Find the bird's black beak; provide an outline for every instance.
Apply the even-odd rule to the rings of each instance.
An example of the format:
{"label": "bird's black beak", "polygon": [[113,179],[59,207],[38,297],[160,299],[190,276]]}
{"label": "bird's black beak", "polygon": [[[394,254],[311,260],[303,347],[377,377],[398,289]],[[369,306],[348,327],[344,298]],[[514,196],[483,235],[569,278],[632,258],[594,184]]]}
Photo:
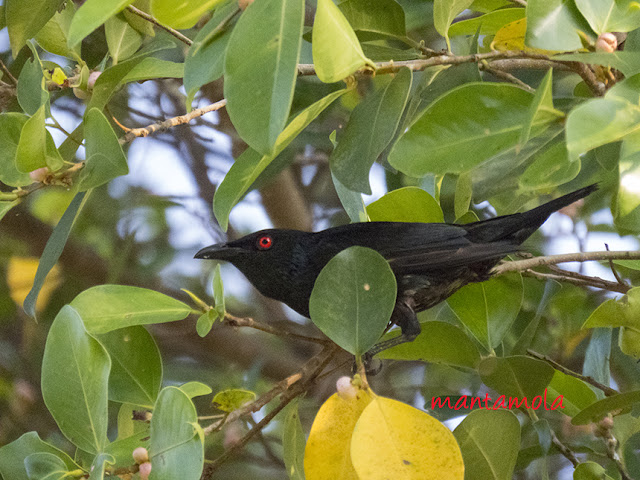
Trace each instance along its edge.
{"label": "bird's black beak", "polygon": [[229,246],[225,243],[220,243],[209,246],[202,249],[195,254],[194,258],[199,259],[208,259],[227,260],[230,256],[234,254],[237,249]]}

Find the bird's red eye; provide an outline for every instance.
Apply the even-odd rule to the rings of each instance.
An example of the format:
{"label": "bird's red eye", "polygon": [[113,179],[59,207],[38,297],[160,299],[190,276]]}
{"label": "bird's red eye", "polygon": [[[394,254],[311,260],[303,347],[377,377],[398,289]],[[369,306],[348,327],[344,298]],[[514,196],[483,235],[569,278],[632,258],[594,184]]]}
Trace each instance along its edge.
{"label": "bird's red eye", "polygon": [[272,247],[273,241],[271,237],[269,236],[263,236],[258,239],[257,245],[258,249],[262,250],[266,250]]}

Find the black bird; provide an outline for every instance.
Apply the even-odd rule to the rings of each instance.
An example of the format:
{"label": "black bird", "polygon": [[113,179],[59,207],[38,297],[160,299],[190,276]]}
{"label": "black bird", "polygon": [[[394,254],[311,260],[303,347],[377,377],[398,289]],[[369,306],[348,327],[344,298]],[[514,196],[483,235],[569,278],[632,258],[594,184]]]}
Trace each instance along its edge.
{"label": "black bird", "polygon": [[353,223],[313,233],[294,230],[269,229],[250,234],[235,241],[208,246],[197,253],[194,258],[224,260],[236,266],[263,295],[283,302],[301,315],[309,317],[309,299],[317,277],[329,260],[341,251],[352,246],[362,246],[376,250],[387,259],[396,277],[398,290],[395,307],[390,321],[401,327],[402,335],[378,344],[369,352],[369,357],[389,347],[415,339],[421,330],[416,313],[434,306],[447,298],[464,285],[489,279],[491,269],[506,255],[520,250],[520,245],[544,223],[551,214],[597,190],[598,186],[594,184],[563,196],[528,211],[467,224],[382,222]]}

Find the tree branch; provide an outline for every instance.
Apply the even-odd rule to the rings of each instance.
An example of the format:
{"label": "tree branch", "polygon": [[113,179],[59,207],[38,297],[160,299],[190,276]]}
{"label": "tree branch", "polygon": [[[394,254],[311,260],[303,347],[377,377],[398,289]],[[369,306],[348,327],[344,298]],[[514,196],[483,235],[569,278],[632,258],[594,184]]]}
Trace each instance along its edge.
{"label": "tree branch", "polygon": [[586,252],[535,257],[529,259],[505,262],[495,267],[492,271],[492,275],[500,275],[507,272],[516,271],[525,271],[539,266],[570,262],[600,261],[617,260],[640,260],[640,251],[601,251],[599,252]]}
{"label": "tree branch", "polygon": [[191,47],[193,41],[178,31],[172,28],[166,26],[162,24],[156,19],[154,17],[131,5],[127,7],[127,10],[160,28],[166,31],[182,42]]}
{"label": "tree branch", "polygon": [[302,335],[279,328],[275,328],[267,324],[258,322],[251,318],[245,317],[237,317],[227,312],[224,319],[224,323],[233,327],[248,327],[278,336],[289,338],[295,338],[301,340],[324,345],[331,343],[328,339],[316,338]]}

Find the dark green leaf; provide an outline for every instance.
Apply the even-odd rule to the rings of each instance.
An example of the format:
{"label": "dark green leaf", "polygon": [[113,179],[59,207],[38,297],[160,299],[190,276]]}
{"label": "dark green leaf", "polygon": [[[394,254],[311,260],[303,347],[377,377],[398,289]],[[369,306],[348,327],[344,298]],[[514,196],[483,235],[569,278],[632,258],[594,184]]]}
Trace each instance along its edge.
{"label": "dark green leaf", "polygon": [[582,161],[578,158],[570,161],[565,142],[561,138],[537,154],[534,161],[529,165],[525,171],[519,178],[520,187],[526,190],[535,190],[548,189],[568,182],[577,176],[580,171]]}
{"label": "dark green leaf", "polygon": [[405,22],[405,16],[402,7],[394,0],[379,0],[372,2],[369,0],[346,0],[338,5],[338,7],[345,17],[348,22],[355,31],[370,32],[385,35],[398,36],[402,36],[406,35]]}
{"label": "dark green leaf", "polygon": [[473,2],[473,0],[434,0],[434,7],[433,12],[435,29],[446,39],[447,45],[450,48],[448,31],[451,24],[458,14],[467,9]]}
{"label": "dark green leaf", "polygon": [[18,0],[6,0],[4,1],[6,19],[13,57],[15,58],[22,47],[26,44],[27,40],[36,36],[41,29],[55,13],[64,0],[34,0],[30,1]]}
{"label": "dark green leaf", "polygon": [[34,53],[34,57],[26,62],[22,69],[18,79],[17,92],[18,102],[26,114],[31,115],[35,115],[42,106],[47,105],[48,109],[49,94],[44,87],[44,81],[43,68],[38,57]]}
{"label": "dark green leaf", "polygon": [[297,73],[297,66],[301,48],[304,13],[304,2],[300,0],[262,0],[250,4],[240,18],[232,32],[225,59],[225,71],[224,94],[228,102],[227,111],[240,136],[255,150],[264,155],[272,153],[289,116]]}
{"label": "dark green leaf", "polygon": [[216,393],[213,399],[212,403],[214,407],[225,412],[229,413],[240,408],[246,404],[255,400],[256,396],[255,392],[242,389],[229,389]]}
{"label": "dark green leaf", "polygon": [[108,380],[111,363],[106,351],[85,329],[80,316],[71,306],[65,306],[59,312],[49,330],[42,363],[42,394],[46,405],[62,432],[73,443],[85,452],[96,453],[102,451],[108,442],[106,434],[108,423],[107,411],[108,397]]}
{"label": "dark green leaf", "polygon": [[232,208],[244,195],[258,177],[266,168],[298,134],[335,100],[349,90],[343,89],[332,93],[321,99],[305,109],[293,119],[279,136],[272,154],[263,156],[252,149],[247,149],[234,163],[215,193],[213,203],[214,213],[222,229],[226,231],[228,224],[229,214]]}
{"label": "dark green leaf", "polygon": [[520,148],[526,144],[530,137],[531,131],[537,118],[551,112],[556,112],[559,117],[563,116],[562,112],[559,112],[554,109],[552,95],[552,69],[550,69],[541,82],[536,92],[529,108],[528,114],[519,138],[519,144]]}
{"label": "dark green leaf", "polygon": [[344,132],[330,158],[331,170],[338,180],[351,190],[371,194],[371,189],[369,183],[369,171],[374,163],[394,136],[406,103],[411,86],[412,74],[408,68],[403,68],[398,73],[387,85],[368,97],[354,109]]}
{"label": "dark green leaf", "polygon": [[0,474],[5,480],[9,479],[14,480],[30,480],[25,469],[24,460],[31,454],[40,452],[52,454],[63,460],[67,470],[71,471],[79,468],[67,454],[47,443],[41,440],[36,432],[30,432],[23,435],[16,440],[0,448]]}
{"label": "dark green leaf", "polygon": [[370,349],[380,338],[388,322],[395,305],[397,287],[395,277],[387,261],[376,251],[362,247],[350,247],[332,258],[319,274],[310,298],[309,307],[311,319],[330,339],[350,353],[360,356]]}
{"label": "dark green leaf", "polygon": [[118,285],[98,285],[82,292],[70,303],[80,314],[88,331],[94,334],[106,333],[117,329],[135,325],[153,324],[181,320],[191,313],[190,307],[182,302],[155,291],[137,287]]}
{"label": "dark green leaf", "polygon": [[352,222],[364,222],[369,221],[369,219],[362,196],[359,192],[355,192],[349,189],[345,186],[332,174],[332,179],[336,192],[345,211]]}
{"label": "dark green leaf", "polygon": [[110,54],[113,60],[113,65],[132,56],[141,46],[143,38],[141,34],[130,26],[122,13],[109,18],[104,24],[106,39]]}
{"label": "dark green leaf", "polygon": [[11,112],[0,115],[0,145],[3,145],[0,149],[0,180],[7,185],[15,187],[29,185],[32,181],[29,175],[18,170],[16,164],[16,154],[22,129],[25,123],[29,120],[28,116],[18,113]]}
{"label": "dark green leaf", "polygon": [[23,305],[25,312],[32,317],[35,317],[35,304],[40,291],[48,274],[57,262],[64,248],[74,222],[82,207],[85,194],[85,192],[76,194],[57,225],[54,229],[46,245],[41,257],[35,277],[33,286],[26,298]]}
{"label": "dark green leaf", "polygon": [[524,356],[513,356],[509,357],[488,357],[482,360],[478,368],[481,378],[486,385],[511,399],[518,399],[518,402],[526,400],[528,408],[537,402],[536,397],[543,395],[554,374],[554,369],[545,362]]}
{"label": "dark green leaf", "polygon": [[78,44],[87,36],[110,18],[133,2],[133,0],[86,0],[80,7],[74,16],[69,31],[68,45],[71,49]]}
{"label": "dark green leaf", "polygon": [[[609,385],[610,379],[610,360],[611,352],[612,332],[611,328],[596,328],[592,330],[591,338],[584,358],[583,375],[591,377],[602,384]],[[603,394],[598,391],[599,399]]]}
{"label": "dark green leaf", "polygon": [[590,34],[591,30],[573,2],[568,2],[564,0],[533,1],[526,9],[527,23],[525,42],[528,46],[542,49],[562,51],[570,51],[582,48],[582,43],[579,32]]}
{"label": "dark green leaf", "polygon": [[479,35],[492,35],[507,24],[525,17],[525,9],[521,8],[505,8],[477,17],[467,20],[460,21],[455,23],[449,28],[448,33],[450,37],[458,35],[474,35],[479,29]]}
{"label": "dark green leaf", "polygon": [[56,455],[45,452],[35,452],[26,457],[24,461],[25,469],[30,480],[62,480],[67,476],[68,472],[67,468],[63,460]]}
{"label": "dark green leaf", "polygon": [[93,108],[85,115],[86,155],[85,167],[81,170],[78,188],[82,191],[97,187],[119,176],[129,174],[126,157],[115,133],[108,120],[100,110]]}
{"label": "dark green leaf", "polygon": [[73,48],[69,48],[67,43],[69,30],[71,22],[76,10],[74,2],[66,2],[63,9],[55,14],[39,32],[36,36],[36,40],[42,48],[54,54],[78,60],[80,59],[80,45]]}
{"label": "dark green leaf", "polygon": [[520,447],[520,425],[516,416],[508,410],[485,410],[479,409],[471,412],[453,432],[462,452],[465,468],[465,479],[472,480],[511,480]]}
{"label": "dark green leaf", "polygon": [[152,408],[157,398],[162,382],[162,364],[159,350],[153,338],[143,326],[133,326],[112,331],[97,337],[110,356],[112,365],[109,377],[109,399],[114,402],[135,404],[148,408]]}
{"label": "dark green leaf", "polygon": [[[403,360],[419,360],[434,363],[440,363],[471,368],[476,368],[480,360],[480,355],[476,346],[460,328],[444,322],[430,321],[421,324],[421,332],[413,342],[405,343],[379,353],[380,358]],[[384,336],[383,340],[397,336],[397,331]]]}
{"label": "dark green leaf", "polygon": [[615,395],[605,398],[590,405],[574,416],[572,420],[572,424],[577,425],[585,425],[591,423],[596,423],[609,413],[616,410],[628,411],[640,402],[640,391],[632,391]]}

